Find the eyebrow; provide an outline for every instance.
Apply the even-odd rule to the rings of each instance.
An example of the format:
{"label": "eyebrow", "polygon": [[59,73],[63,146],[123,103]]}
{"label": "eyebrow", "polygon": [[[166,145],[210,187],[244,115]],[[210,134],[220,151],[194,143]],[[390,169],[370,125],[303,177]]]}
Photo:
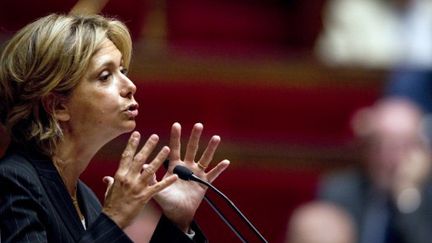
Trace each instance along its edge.
{"label": "eyebrow", "polygon": [[[114,60],[110,58],[111,59],[106,59],[101,62],[94,63],[96,64],[96,66],[102,67],[100,66],[116,65],[117,65],[117,64],[116,60]],[[121,55],[120,64],[119,66],[123,65],[124,61]]]}
{"label": "eyebrow", "polygon": [[[117,62],[113,60],[109,59],[103,61],[102,62],[94,63],[93,67],[94,67],[93,71],[98,71],[100,69],[104,67],[117,66]],[[123,66],[124,62],[122,58],[120,61],[119,67]]]}

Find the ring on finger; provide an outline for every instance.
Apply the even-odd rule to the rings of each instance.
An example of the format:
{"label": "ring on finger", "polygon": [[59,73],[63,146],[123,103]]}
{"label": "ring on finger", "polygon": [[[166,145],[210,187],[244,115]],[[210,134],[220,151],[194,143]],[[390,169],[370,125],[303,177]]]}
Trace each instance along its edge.
{"label": "ring on finger", "polygon": [[197,166],[201,169],[204,170],[208,167],[206,166],[205,166],[199,162],[197,162]]}

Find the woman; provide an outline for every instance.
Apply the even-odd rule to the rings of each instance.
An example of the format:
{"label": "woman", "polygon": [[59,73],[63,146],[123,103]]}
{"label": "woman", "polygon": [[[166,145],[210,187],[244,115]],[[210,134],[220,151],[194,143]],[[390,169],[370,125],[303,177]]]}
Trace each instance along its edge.
{"label": "woman", "polygon": [[[79,180],[79,176],[87,167],[91,159],[102,146],[121,134],[133,131],[138,110],[138,104],[134,98],[136,87],[126,75],[131,55],[131,41],[127,28],[119,21],[98,16],[69,16],[52,14],[30,24],[17,33],[5,47],[0,60],[0,118],[11,138],[11,144],[5,156],[0,161],[0,225],[2,242],[24,241],[29,242],[130,242],[129,238],[123,231],[133,220],[148,201],[154,197],[160,206],[163,214],[152,237],[152,242],[173,242],[206,241],[192,220],[205,192],[205,188],[193,183],[177,180],[177,176],[172,174],[172,168],[179,164],[186,166],[203,179],[212,181],[228,167],[230,161],[224,160],[206,174],[205,170],[211,160],[220,140],[218,136],[213,136],[201,158],[195,162],[199,139],[203,128],[199,123],[193,127],[184,159],[180,157],[180,141],[181,127],[177,122],[172,126],[170,148],[165,146],[150,163],[145,164],[158,141],[157,135],[152,135],[137,153],[140,135],[137,131],[133,132],[121,157],[119,167],[114,177],[105,177],[108,187],[103,208],[91,190]],[[161,181],[156,181],[155,172],[167,157],[170,162],[168,171]]]}

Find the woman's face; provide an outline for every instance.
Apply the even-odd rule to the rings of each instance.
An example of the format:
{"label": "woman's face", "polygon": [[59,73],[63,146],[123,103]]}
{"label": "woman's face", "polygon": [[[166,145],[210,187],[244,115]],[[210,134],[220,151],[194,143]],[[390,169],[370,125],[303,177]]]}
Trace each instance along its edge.
{"label": "woman's face", "polygon": [[131,131],[135,128],[135,118],[138,114],[138,104],[134,98],[136,87],[130,79],[125,75],[127,70],[122,65],[122,54],[110,40],[106,39],[103,43],[100,49],[92,58],[90,65],[83,78],[79,83],[66,104],[70,119],[67,122],[67,130],[74,135],[83,135],[87,137],[95,136],[110,140],[123,133]]}

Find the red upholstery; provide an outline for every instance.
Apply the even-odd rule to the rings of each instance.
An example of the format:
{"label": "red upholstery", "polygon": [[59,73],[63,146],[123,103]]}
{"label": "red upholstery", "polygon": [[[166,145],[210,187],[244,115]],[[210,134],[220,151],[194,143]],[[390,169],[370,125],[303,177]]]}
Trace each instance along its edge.
{"label": "red upholstery", "polygon": [[355,87],[306,87],[301,88],[277,86],[253,85],[241,85],[221,83],[215,83],[178,81],[172,82],[167,81],[135,80],[139,86],[136,98],[140,104],[140,114],[138,122],[138,129],[146,133],[150,127],[151,131],[166,136],[171,124],[176,121],[181,122],[188,129],[196,122],[203,122],[207,128],[206,134],[220,134],[225,141],[236,142],[278,143],[323,144],[337,144],[345,142],[351,138],[349,123],[352,114],[356,109],[372,102],[378,94],[378,88],[372,89],[368,86],[363,88]]}
{"label": "red upholstery", "polygon": [[[238,0],[231,1],[225,0],[218,1],[214,0],[177,0],[175,1],[166,1],[166,29],[170,43],[174,45],[192,45],[196,47],[203,46],[208,49],[219,48],[243,49],[243,51],[256,51],[260,48],[278,50],[285,49],[306,51],[312,47],[317,36],[321,29],[321,10],[326,0],[275,0],[271,1],[263,0],[254,0],[250,1]],[[51,0],[35,1],[29,0],[3,1],[0,10],[0,33],[10,34],[35,19],[53,12],[67,13],[78,0],[65,0],[61,1]],[[153,9],[151,1],[141,0],[109,0],[102,12],[103,14],[120,18],[128,25],[134,38],[145,36],[143,29],[147,23],[148,12]]]}
{"label": "red upholstery", "polygon": [[258,47],[275,48],[287,47],[305,49],[312,46],[321,28],[321,10],[325,0],[282,1],[254,0],[250,1],[238,0],[233,1],[225,0],[178,0],[176,1],[167,1],[167,8],[169,39],[174,43],[198,45],[203,45],[208,48],[224,48],[228,46],[238,48]]}

